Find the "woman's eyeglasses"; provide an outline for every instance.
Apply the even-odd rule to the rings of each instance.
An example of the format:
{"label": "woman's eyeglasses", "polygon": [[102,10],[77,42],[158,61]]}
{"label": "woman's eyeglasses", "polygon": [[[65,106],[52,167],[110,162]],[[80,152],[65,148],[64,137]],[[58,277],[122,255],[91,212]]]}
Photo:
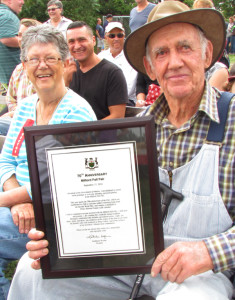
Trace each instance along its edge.
{"label": "woman's eyeglasses", "polygon": [[60,9],[58,7],[56,8],[49,8],[48,7],[47,12],[51,12],[49,11],[53,12],[57,9]]}
{"label": "woman's eyeglasses", "polygon": [[112,33],[107,36],[112,39],[116,37],[117,35],[117,38],[123,38],[124,36],[124,34],[122,33],[118,33],[116,34]]}
{"label": "woman's eyeglasses", "polygon": [[62,58],[51,57],[47,57],[41,60],[40,59],[35,57],[36,58],[31,58],[24,61],[31,66],[38,66],[41,61],[45,61],[43,62],[47,65],[56,65],[61,59]]}

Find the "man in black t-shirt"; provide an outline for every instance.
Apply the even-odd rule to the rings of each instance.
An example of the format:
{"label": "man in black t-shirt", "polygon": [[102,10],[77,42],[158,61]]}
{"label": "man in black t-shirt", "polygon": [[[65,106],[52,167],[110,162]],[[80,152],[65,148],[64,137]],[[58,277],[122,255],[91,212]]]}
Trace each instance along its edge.
{"label": "man in black t-shirt", "polygon": [[70,24],[67,30],[67,40],[70,52],[75,61],[68,62],[65,72],[65,84],[88,101],[96,114],[98,120],[103,119],[121,118],[125,116],[126,104],[128,101],[127,86],[125,78],[121,70],[116,65],[104,59],[102,60],[94,53],[95,39],[92,30],[86,23],[77,21]]}

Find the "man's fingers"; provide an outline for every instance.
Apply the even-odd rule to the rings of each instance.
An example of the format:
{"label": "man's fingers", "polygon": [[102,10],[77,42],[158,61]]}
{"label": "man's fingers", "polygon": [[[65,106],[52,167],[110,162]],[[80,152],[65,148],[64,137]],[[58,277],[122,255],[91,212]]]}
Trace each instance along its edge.
{"label": "man's fingers", "polygon": [[162,267],[165,263],[171,256],[173,252],[171,245],[170,247],[166,249],[158,255],[154,263],[153,264],[151,271],[151,276],[154,277],[161,272],[162,268]]}
{"label": "man's fingers", "polygon": [[[177,280],[179,276],[182,272],[182,267],[179,261],[180,260],[177,260],[173,267],[171,269],[166,275],[166,279],[163,280],[167,280],[171,282],[177,282]],[[162,272],[161,275],[162,277]]]}
{"label": "man's fingers", "polygon": [[171,257],[170,255],[167,260],[163,263],[161,270],[161,274],[162,278],[166,281],[168,280],[172,282],[174,282],[176,278],[181,270],[181,268],[178,262],[178,254],[177,256],[174,252]]}

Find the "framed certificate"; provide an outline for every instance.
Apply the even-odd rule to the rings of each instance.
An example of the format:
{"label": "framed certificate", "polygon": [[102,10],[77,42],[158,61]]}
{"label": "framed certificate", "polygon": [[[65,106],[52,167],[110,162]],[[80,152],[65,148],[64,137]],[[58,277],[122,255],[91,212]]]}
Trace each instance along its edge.
{"label": "framed certificate", "polygon": [[152,116],[147,117],[118,119],[78,123],[31,127],[25,127],[24,131],[28,160],[32,193],[37,229],[44,231],[49,244],[49,254],[41,260],[43,277],[50,278],[83,276],[92,276],[145,273],[150,272],[152,262],[154,257],[163,250],[163,237],[155,133],[154,120]]}

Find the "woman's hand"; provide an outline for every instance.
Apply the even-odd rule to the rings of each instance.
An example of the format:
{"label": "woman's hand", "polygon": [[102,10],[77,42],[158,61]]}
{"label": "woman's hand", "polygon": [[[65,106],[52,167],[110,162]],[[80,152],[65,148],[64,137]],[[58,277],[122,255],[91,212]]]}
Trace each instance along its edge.
{"label": "woman's hand", "polygon": [[23,203],[21,204],[17,204],[11,207],[11,211],[14,224],[19,227],[19,232],[28,234],[29,230],[35,227],[35,220],[33,207],[32,203]]}
{"label": "woman's hand", "polygon": [[74,72],[78,71],[77,70],[77,66],[76,63],[72,57],[70,57],[70,58],[66,60],[64,68],[64,77],[63,75],[65,84],[66,87],[69,87],[69,85],[72,80]]}
{"label": "woman's hand", "polygon": [[138,99],[136,102],[136,107],[144,107],[145,105],[145,100]]}
{"label": "woman's hand", "polygon": [[42,240],[42,239],[44,236],[44,232],[40,231],[39,231],[34,228],[35,229],[31,229],[28,235],[29,238],[32,239],[31,241],[26,244],[26,247],[29,252],[28,253],[29,257],[35,260],[33,262],[31,265],[32,268],[36,270],[40,269],[41,267],[40,262],[40,258],[48,254],[49,253],[48,246],[48,241],[46,240]]}

